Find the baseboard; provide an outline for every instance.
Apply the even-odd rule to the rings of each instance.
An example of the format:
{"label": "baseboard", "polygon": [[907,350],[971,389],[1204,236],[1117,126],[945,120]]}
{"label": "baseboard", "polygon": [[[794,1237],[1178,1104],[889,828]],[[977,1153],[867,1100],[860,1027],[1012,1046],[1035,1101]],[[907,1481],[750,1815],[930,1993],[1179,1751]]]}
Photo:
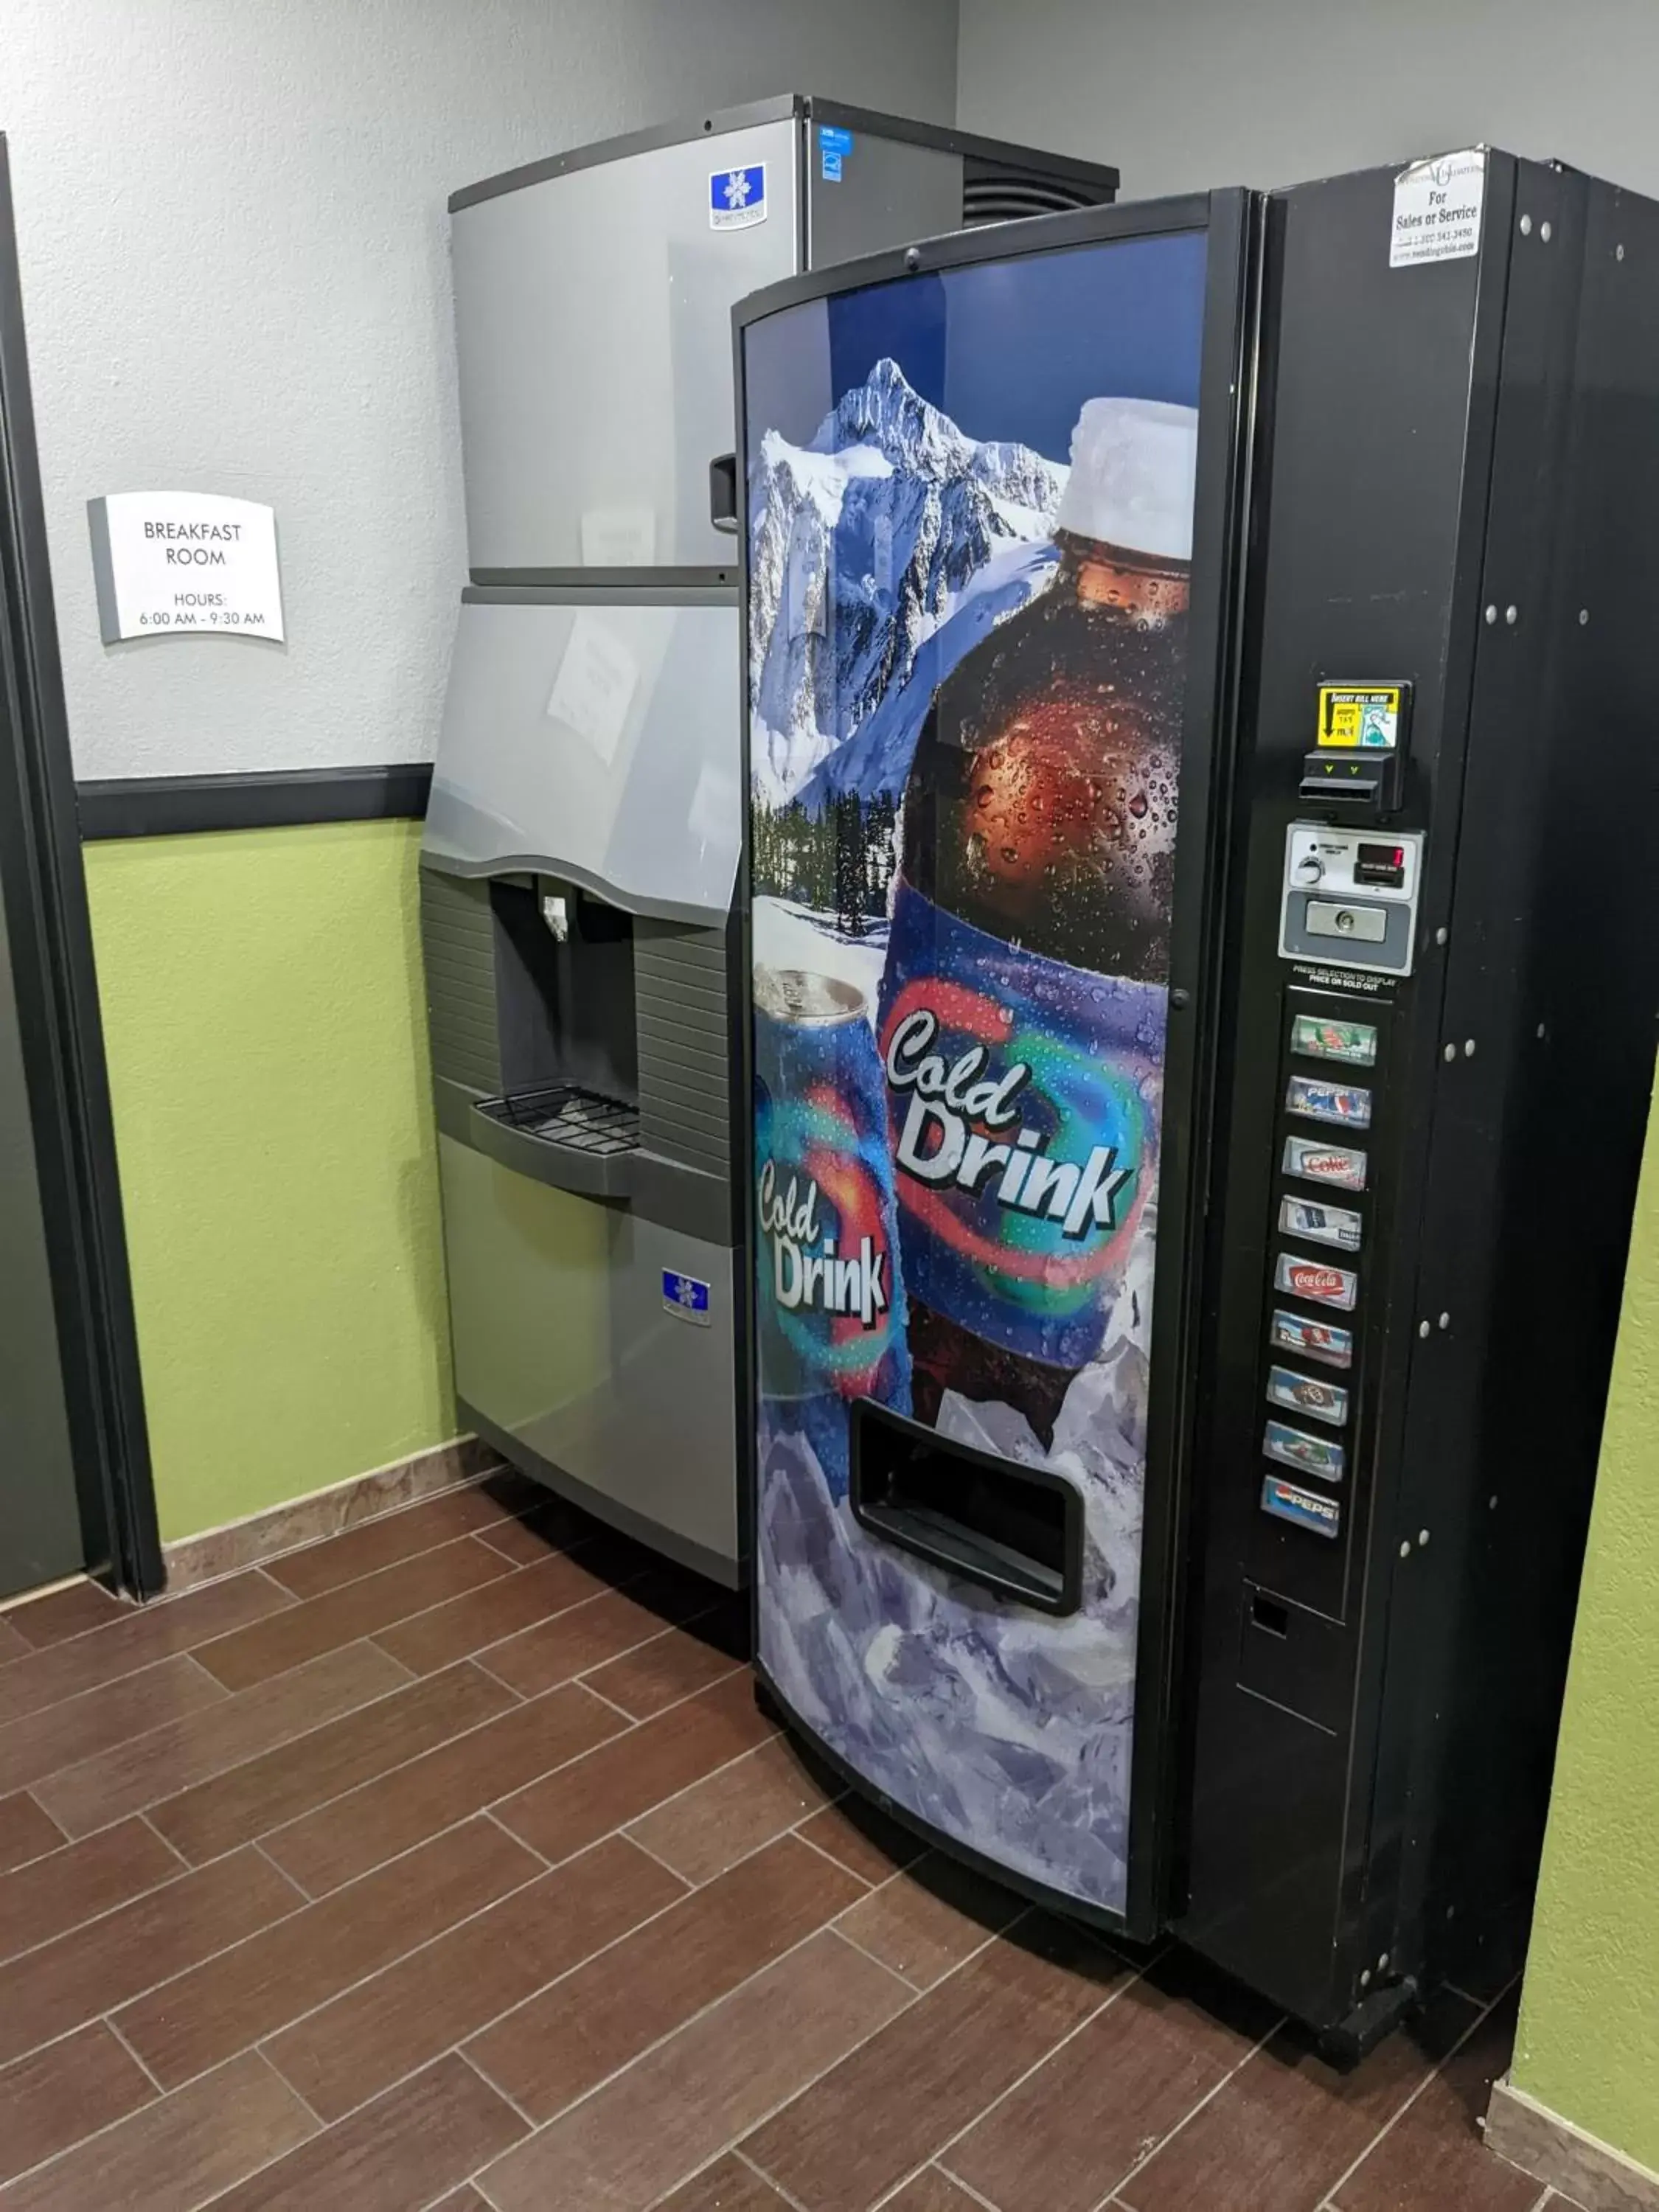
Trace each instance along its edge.
{"label": "baseboard", "polygon": [[1527,2173],[1548,2185],[1587,2212],[1659,2212],[1659,2174],[1581,2130],[1516,2087],[1505,2075],[1494,2083],[1486,2116],[1485,2138],[1489,2148]]}
{"label": "baseboard", "polygon": [[501,1455],[492,1447],[469,1435],[219,1527],[162,1547],[169,1595],[264,1561],[448,1489],[477,1480],[501,1466]]}

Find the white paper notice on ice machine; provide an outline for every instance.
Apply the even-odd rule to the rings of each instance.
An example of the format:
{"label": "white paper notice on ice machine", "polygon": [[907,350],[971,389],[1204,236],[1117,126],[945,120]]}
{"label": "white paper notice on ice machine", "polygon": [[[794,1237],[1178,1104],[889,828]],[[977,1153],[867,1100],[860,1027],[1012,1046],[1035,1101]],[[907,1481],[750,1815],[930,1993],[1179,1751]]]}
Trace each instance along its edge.
{"label": "white paper notice on ice machine", "polygon": [[586,741],[607,768],[613,761],[639,682],[640,668],[629,647],[595,613],[584,609],[574,617],[546,709],[547,717],[563,723]]}

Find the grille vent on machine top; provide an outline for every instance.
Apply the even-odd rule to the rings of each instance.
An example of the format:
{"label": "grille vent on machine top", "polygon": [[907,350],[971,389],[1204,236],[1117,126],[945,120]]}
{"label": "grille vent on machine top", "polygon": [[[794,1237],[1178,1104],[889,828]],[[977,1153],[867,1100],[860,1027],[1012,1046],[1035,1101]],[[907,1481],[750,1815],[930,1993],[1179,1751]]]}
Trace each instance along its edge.
{"label": "grille vent on machine top", "polygon": [[970,158],[963,163],[963,222],[965,228],[1056,212],[1096,204],[1113,198],[1109,189],[1077,179],[1015,169],[984,159]]}

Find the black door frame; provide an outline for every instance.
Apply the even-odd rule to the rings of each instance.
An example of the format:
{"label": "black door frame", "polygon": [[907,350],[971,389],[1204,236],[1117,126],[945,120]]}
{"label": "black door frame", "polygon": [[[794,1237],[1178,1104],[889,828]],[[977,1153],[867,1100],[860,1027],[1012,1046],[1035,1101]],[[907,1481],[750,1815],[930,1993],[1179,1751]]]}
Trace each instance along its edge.
{"label": "black door frame", "polygon": [[137,1597],[157,1595],[165,1583],[143,1399],[32,409],[6,141],[0,132],[0,864],[54,1294],[60,1354],[88,1571]]}

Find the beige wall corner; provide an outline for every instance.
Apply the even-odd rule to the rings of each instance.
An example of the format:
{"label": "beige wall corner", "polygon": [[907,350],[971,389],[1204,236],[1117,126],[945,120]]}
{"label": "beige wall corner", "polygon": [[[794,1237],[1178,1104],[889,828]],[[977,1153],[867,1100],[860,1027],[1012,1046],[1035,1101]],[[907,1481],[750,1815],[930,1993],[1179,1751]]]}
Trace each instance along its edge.
{"label": "beige wall corner", "polygon": [[1584,2212],[1659,2212],[1659,2175],[1579,2129],[1514,2087],[1505,2075],[1494,2084],[1486,2124],[1486,2141],[1490,2149],[1543,2183],[1547,2183]]}
{"label": "beige wall corner", "polygon": [[474,1437],[455,1440],[208,1531],[163,1546],[169,1595],[268,1559],[455,1486],[477,1480],[502,1466],[499,1454]]}

